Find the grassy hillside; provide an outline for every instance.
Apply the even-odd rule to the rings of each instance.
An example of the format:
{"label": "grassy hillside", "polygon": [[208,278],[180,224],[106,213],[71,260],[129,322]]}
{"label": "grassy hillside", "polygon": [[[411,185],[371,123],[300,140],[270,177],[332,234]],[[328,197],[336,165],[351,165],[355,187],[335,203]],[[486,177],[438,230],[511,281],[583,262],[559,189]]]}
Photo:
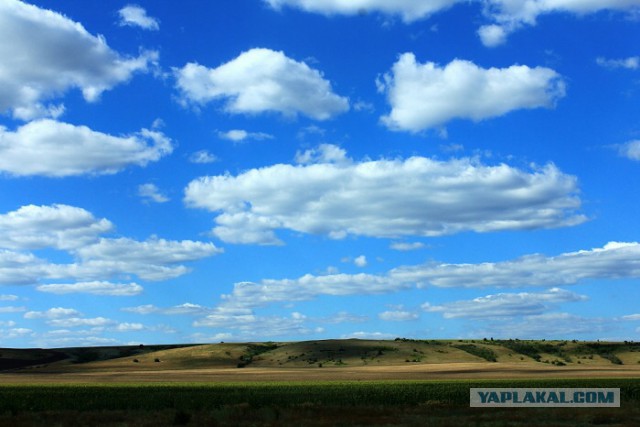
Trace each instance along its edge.
{"label": "grassy hillside", "polygon": [[248,367],[271,368],[306,368],[407,365],[481,362],[490,363],[505,363],[529,365],[546,364],[558,366],[602,366],[640,364],[640,343],[624,342],[537,341],[529,340],[418,340],[399,338],[395,340],[327,340],[292,342],[228,343],[197,345],[135,346],[75,348],[49,350],[39,349],[0,349],[0,370],[19,369],[39,370],[44,372],[63,371],[74,371],[105,372],[113,370],[124,371],[142,371],[218,368],[238,369]]}

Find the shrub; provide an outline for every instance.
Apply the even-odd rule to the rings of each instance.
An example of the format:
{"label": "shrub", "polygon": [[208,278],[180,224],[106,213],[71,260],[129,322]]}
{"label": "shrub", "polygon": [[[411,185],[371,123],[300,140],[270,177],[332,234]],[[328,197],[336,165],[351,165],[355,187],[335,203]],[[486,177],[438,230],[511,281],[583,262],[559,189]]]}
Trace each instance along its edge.
{"label": "shrub", "polygon": [[184,425],[188,424],[191,420],[191,415],[183,410],[178,410],[175,414],[173,422],[173,425]]}
{"label": "shrub", "polygon": [[480,357],[488,361],[493,362],[497,362],[497,357],[496,353],[492,350],[487,348],[477,346],[473,344],[460,344],[458,345],[453,345],[453,347],[464,351],[475,356]]}

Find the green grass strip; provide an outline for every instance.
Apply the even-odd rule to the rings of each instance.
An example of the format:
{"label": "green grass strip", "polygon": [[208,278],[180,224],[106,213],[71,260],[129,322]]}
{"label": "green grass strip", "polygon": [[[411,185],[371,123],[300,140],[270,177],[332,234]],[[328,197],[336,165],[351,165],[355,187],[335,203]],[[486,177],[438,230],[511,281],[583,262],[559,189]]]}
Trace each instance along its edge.
{"label": "green grass strip", "polygon": [[469,405],[469,387],[550,387],[573,388],[620,388],[622,404],[640,404],[640,379],[556,379],[518,380],[429,381],[367,381],[333,382],[223,383],[213,384],[191,383],[115,384],[81,385],[0,385],[0,412],[67,410],[89,411],[102,410],[136,410],[149,411],[172,408],[188,410],[200,410],[244,403],[253,406],[271,406],[326,405],[330,406],[393,405],[414,405],[428,403],[458,405]]}

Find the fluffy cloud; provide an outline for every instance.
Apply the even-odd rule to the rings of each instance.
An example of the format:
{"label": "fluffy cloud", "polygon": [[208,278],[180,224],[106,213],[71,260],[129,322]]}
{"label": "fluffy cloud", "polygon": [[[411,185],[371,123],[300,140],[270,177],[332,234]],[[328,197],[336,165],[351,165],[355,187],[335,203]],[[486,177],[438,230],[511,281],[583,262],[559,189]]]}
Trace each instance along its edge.
{"label": "fluffy cloud", "polygon": [[419,318],[419,315],[416,313],[404,310],[392,310],[388,311],[385,311],[377,315],[381,320],[388,321],[404,321],[415,320]]}
{"label": "fluffy cloud", "polygon": [[148,30],[159,30],[159,24],[157,19],[148,16],[145,9],[136,5],[128,5],[119,10],[120,22],[120,26],[130,26],[139,27]]}
{"label": "fluffy cloud", "polygon": [[395,242],[390,245],[391,249],[399,251],[407,251],[418,250],[424,248],[425,246],[423,243],[419,242]]}
{"label": "fluffy cloud", "polygon": [[90,318],[72,317],[67,318],[59,318],[48,320],[47,322],[50,326],[67,328],[72,327],[90,326],[93,327],[102,327],[112,325],[116,323],[112,320],[102,317]]}
{"label": "fluffy cloud", "polygon": [[263,337],[305,335],[315,331],[306,325],[307,316],[294,312],[289,317],[273,316],[259,316],[254,314],[249,310],[235,310],[217,309],[212,313],[201,319],[194,322],[192,326],[199,327],[223,328],[237,331],[246,340],[250,340],[263,339]]}
{"label": "fluffy cloud", "polygon": [[164,203],[170,200],[167,196],[163,195],[155,184],[149,183],[138,185],[138,195],[146,202]]}
{"label": "fluffy cloud", "polygon": [[397,336],[389,333],[377,332],[373,332],[359,331],[354,333],[345,334],[340,337],[343,339],[351,339],[353,338],[357,339],[380,340],[388,340],[392,339]]}
{"label": "fluffy cloud", "polygon": [[334,274],[318,276],[308,274],[296,279],[264,279],[257,283],[251,282],[243,282],[235,283],[231,294],[222,295],[223,303],[216,309],[244,310],[279,302],[289,301],[301,301],[310,300],[322,295],[341,296],[350,295],[381,294],[411,288],[414,284],[395,280],[391,277],[360,273],[351,275],[347,274]]}
{"label": "fluffy cloud", "polygon": [[80,314],[77,310],[58,307],[56,308],[52,308],[46,311],[42,312],[34,311],[30,311],[24,314],[24,318],[31,319],[56,319],[70,317],[76,317],[80,315]]}
{"label": "fluffy cloud", "polygon": [[4,306],[0,307],[0,313],[15,313],[22,312],[26,311],[26,307],[20,306],[21,307],[13,306]]}
{"label": "fluffy cloud", "polygon": [[80,24],[60,14],[15,0],[3,0],[0,4],[0,57],[4,58],[0,65],[0,113],[10,111],[18,118],[28,120],[38,117],[59,115],[63,110],[61,106],[42,104],[74,88],[79,88],[87,101],[95,101],[105,91],[130,79],[134,72],[147,72],[150,63],[157,61],[157,52],[145,52],[136,58],[127,58],[110,49],[102,37],[92,35]]}
{"label": "fluffy cloud", "polygon": [[201,315],[209,313],[212,310],[197,304],[187,303],[167,308],[160,308],[150,304],[134,307],[127,307],[122,309],[122,311],[145,315],[153,313],[155,314],[170,315]]}
{"label": "fluffy cloud", "polygon": [[284,6],[295,7],[309,12],[320,13],[326,15],[332,15],[336,14],[347,15],[358,15],[371,11],[393,16],[401,16],[403,20],[408,23],[424,18],[432,14],[450,7],[455,4],[460,2],[460,0],[396,0],[392,1],[386,0],[334,0],[330,1],[322,0],[265,0],[265,2],[275,9],[280,9]]}
{"label": "fluffy cloud", "polygon": [[204,164],[213,163],[219,160],[215,155],[211,153],[206,150],[201,150],[196,152],[195,152],[189,157],[189,161],[193,163],[200,164]]}
{"label": "fluffy cloud", "polygon": [[269,134],[261,132],[249,132],[242,130],[235,129],[224,132],[218,132],[218,135],[220,138],[230,140],[236,142],[241,142],[247,140],[256,140],[273,139],[273,136]]}
{"label": "fluffy cloud", "polygon": [[354,264],[359,267],[363,267],[367,266],[368,263],[366,257],[367,256],[361,255],[354,259]]}
{"label": "fluffy cloud", "polygon": [[366,316],[352,314],[344,311],[342,311],[331,316],[321,319],[322,323],[338,324],[339,323],[355,323],[364,322],[370,319]]}
{"label": "fluffy cloud", "polygon": [[108,285],[101,280],[112,278],[126,278],[131,275],[135,275],[144,280],[151,281],[162,281],[178,277],[188,273],[191,269],[181,263],[199,260],[222,252],[212,244],[194,241],[171,241],[154,238],[142,242],[127,238],[103,239],[96,243],[69,253],[78,259],[71,264],[56,264],[50,263],[33,255],[0,250],[0,284],[15,285],[23,285],[36,284],[51,280],[70,279],[84,281],[97,281],[57,285],[41,285],[40,291],[54,293],[89,293],[107,295],[132,295],[141,292],[139,285]]}
{"label": "fluffy cloud", "polygon": [[[231,294],[222,295],[222,302],[218,308],[245,310],[276,303],[310,300],[324,295],[333,296],[383,294],[418,287],[432,286],[443,287],[512,287],[569,285],[592,279],[614,280],[624,278],[640,278],[640,243],[623,243],[611,242],[600,248],[567,253],[554,257],[546,257],[542,255],[528,255],[515,260],[496,263],[464,264],[452,264],[432,262],[411,266],[402,266],[391,270],[384,274],[331,274],[316,276],[308,274],[296,279],[264,279],[258,282],[240,282],[235,284]],[[448,313],[457,318],[460,313],[472,313],[471,305],[483,308],[494,315],[500,310],[504,312],[513,306],[536,311],[542,307],[538,304],[580,301],[583,297],[564,290],[552,289],[544,293],[501,294],[492,295],[469,302],[463,301],[434,307],[425,305],[423,309]]]}
{"label": "fluffy cloud", "polygon": [[597,58],[597,63],[602,66],[608,68],[623,68],[633,70],[640,68],[640,57],[636,56],[634,57],[630,57],[623,59],[606,59],[601,57]]}
{"label": "fluffy cloud", "polygon": [[426,264],[418,266],[400,267],[389,272],[388,275],[399,281],[408,281],[442,287],[508,287],[568,285],[591,279],[613,279],[635,277],[640,277],[640,243],[630,243],[610,242],[603,247],[566,253],[553,257],[548,257],[538,254],[528,255],[514,260],[494,263],[468,264]]}
{"label": "fluffy cloud", "polygon": [[133,307],[129,307],[123,308],[120,310],[127,312],[135,313],[144,315],[152,313],[157,312],[161,309],[151,304],[146,304],[148,305],[144,305]]}
{"label": "fluffy cloud", "polygon": [[44,260],[38,258],[30,253],[14,252],[0,249],[0,285],[27,285],[36,283],[39,278],[55,276],[56,267],[49,264]]}
{"label": "fluffy cloud", "polygon": [[384,75],[384,82],[378,81],[379,89],[385,92],[392,109],[389,114],[380,118],[389,129],[416,132],[426,129],[439,127],[454,119],[470,119],[476,121],[501,116],[514,110],[552,107],[565,93],[565,85],[559,74],[549,68],[515,65],[500,69],[496,68],[484,69],[471,62],[457,59],[442,67],[432,62],[423,64],[417,63],[414,54],[405,52],[393,66],[391,72]]}
{"label": "fluffy cloud", "polygon": [[307,150],[303,152],[297,152],[295,158],[295,162],[299,164],[330,163],[349,163],[350,161],[345,150],[335,145],[329,144],[320,144],[318,147]]}
{"label": "fluffy cloud", "polygon": [[508,35],[508,31],[504,27],[499,25],[492,24],[483,26],[478,30],[478,34],[483,44],[488,47],[495,47],[505,43]]}
{"label": "fluffy cloud", "polygon": [[214,255],[223,252],[211,243],[198,242],[189,240],[179,241],[171,241],[163,239],[152,238],[142,242],[127,238],[110,239],[102,238],[97,243],[80,248],[75,253],[81,262],[69,267],[70,273],[83,278],[90,278],[111,277],[120,275],[134,274],[145,280],[156,281],[165,280],[183,275],[191,270],[180,263],[193,261]]}
{"label": "fluffy cloud", "polygon": [[217,100],[225,100],[225,110],[232,113],[246,113],[277,112],[287,116],[302,114],[317,120],[325,120],[350,109],[348,100],[333,93],[330,82],[324,79],[321,73],[303,62],[299,62],[287,57],[284,53],[266,49],[257,48],[244,52],[236,58],[214,69],[207,68],[196,63],[189,63],[180,69],[174,69],[178,89],[185,103],[201,105]]}
{"label": "fluffy cloud", "polygon": [[640,161],[640,140],[635,140],[618,146],[618,150],[620,155],[629,159],[633,160]]}
{"label": "fluffy cloud", "polygon": [[426,303],[422,305],[423,310],[430,312],[441,312],[444,318],[474,318],[507,317],[533,315],[538,315],[549,310],[550,306],[560,303],[584,301],[588,297],[557,288],[553,288],[543,293],[503,293],[479,297],[472,300],[458,301],[437,306]]}
{"label": "fluffy cloud", "polygon": [[212,233],[224,241],[238,243],[279,244],[273,230],[284,229],[339,238],[351,235],[382,237],[413,236],[437,236],[472,230],[478,232],[548,228],[574,225],[586,221],[583,216],[573,214],[580,204],[576,179],[562,173],[552,164],[529,172],[504,165],[488,166],[471,159],[458,159],[442,161],[421,157],[413,157],[405,160],[386,160],[298,165],[279,164],[259,169],[252,169],[237,176],[225,175],[200,178],[191,182],[185,190],[185,201],[189,206],[203,208],[219,213]]}
{"label": "fluffy cloud", "polygon": [[56,204],[49,206],[26,205],[6,214],[0,214],[0,248],[19,249],[40,249],[44,248],[67,249],[77,248],[97,241],[99,235],[111,231],[114,227],[108,220],[95,218],[91,213],[81,208],[66,205]]}
{"label": "fluffy cloud", "polygon": [[[478,32],[482,41],[486,46],[491,47],[504,43],[509,34],[525,25],[535,25],[538,16],[553,13],[570,13],[578,15],[583,15],[605,10],[628,12],[637,12],[640,7],[638,0],[481,0],[485,15],[495,23],[486,25],[480,28]],[[308,12],[326,15],[360,15],[372,12],[380,13],[389,16],[400,16],[405,23],[410,23],[447,9],[463,1],[457,0],[332,0],[264,0],[268,5],[277,10],[287,7],[297,8]]]}
{"label": "fluffy cloud", "polygon": [[145,329],[144,325],[143,325],[139,323],[119,323],[114,329],[114,331],[121,332],[127,332],[144,330]]}
{"label": "fluffy cloud", "polygon": [[55,284],[41,285],[37,287],[38,291],[60,295],[76,293],[81,293],[97,295],[120,296],[132,296],[139,295],[144,290],[141,286],[135,283],[123,284],[118,284],[100,281],[95,281],[91,282],[82,282],[70,284]]}
{"label": "fluffy cloud", "polygon": [[20,298],[16,295],[8,294],[0,294],[0,301],[15,301],[19,299]]}
{"label": "fluffy cloud", "polygon": [[139,132],[126,136],[114,136],[94,131],[84,126],[77,126],[48,119],[40,119],[20,127],[13,133],[0,125],[0,171],[17,176],[31,176],[36,175],[52,177],[60,177],[90,174],[113,174],[130,165],[144,166],[150,162],[154,162],[171,153],[173,149],[170,139],[160,132],[143,129]]}
{"label": "fluffy cloud", "polygon": [[[504,42],[508,34],[526,25],[535,25],[539,16],[552,13],[570,13],[578,15],[584,15],[606,10],[626,12],[632,12],[640,10],[640,2],[636,0],[507,0],[484,0],[486,14],[497,23],[481,27],[479,32],[482,42],[490,48]],[[502,38],[495,37],[498,31],[503,33]]]}
{"label": "fluffy cloud", "polygon": [[13,328],[8,330],[4,330],[0,329],[0,338],[6,339],[10,339],[20,337],[31,334],[33,332],[31,329],[23,328]]}
{"label": "fluffy cloud", "polygon": [[[171,241],[154,237],[142,242],[127,238],[106,238],[99,235],[112,230],[112,225],[107,219],[97,219],[85,209],[63,205],[39,206],[28,205],[7,214],[0,215],[0,284],[23,285],[41,283],[48,280],[70,279],[82,281],[74,284],[45,285],[40,291],[58,293],[81,292],[108,295],[131,295],[142,291],[138,284],[118,285],[100,281],[111,277],[135,275],[145,280],[165,280],[185,274],[190,270],[182,264],[218,254],[223,251],[210,243],[186,240],[182,241]],[[2,248],[17,249],[55,249],[65,251],[76,260],[69,264],[53,264],[28,252],[18,252]]]}

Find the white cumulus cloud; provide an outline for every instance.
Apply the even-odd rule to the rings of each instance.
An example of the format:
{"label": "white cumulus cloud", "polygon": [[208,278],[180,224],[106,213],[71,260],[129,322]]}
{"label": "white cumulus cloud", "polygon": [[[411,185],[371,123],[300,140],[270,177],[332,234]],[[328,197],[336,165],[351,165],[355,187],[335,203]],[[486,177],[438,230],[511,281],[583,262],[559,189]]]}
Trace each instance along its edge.
{"label": "white cumulus cloud", "polygon": [[399,251],[407,251],[418,250],[424,248],[425,246],[423,243],[419,242],[395,242],[390,245],[391,249]]}
{"label": "white cumulus cloud", "polygon": [[190,162],[198,164],[204,164],[213,163],[218,161],[218,157],[206,150],[199,150],[199,151],[192,153],[189,159]]}
{"label": "white cumulus cloud", "polygon": [[629,159],[632,160],[640,161],[640,140],[634,140],[618,146],[618,151],[620,155]]}
{"label": "white cumulus cloud", "polygon": [[26,307],[22,306],[4,306],[0,307],[0,313],[14,313],[23,312],[27,310]]}
{"label": "white cumulus cloud", "polygon": [[540,254],[527,255],[514,260],[492,263],[466,264],[428,264],[406,267],[400,267],[389,272],[390,276],[397,280],[408,281],[442,287],[511,287],[568,285],[589,279],[612,279],[628,277],[640,277],[640,244],[636,242],[609,242],[601,248],[566,253],[553,257],[547,257]]}
{"label": "white cumulus cloud", "polygon": [[143,290],[142,286],[135,283],[123,284],[119,284],[101,281],[94,281],[92,282],[83,282],[68,284],[50,284],[37,286],[36,290],[43,292],[56,294],[60,295],[77,293],[81,293],[97,295],[120,296],[132,296],[139,295]]}
{"label": "white cumulus cloud", "polygon": [[144,52],[137,58],[124,57],[110,48],[103,37],[90,34],[82,25],[58,13],[31,5],[18,0],[3,0],[0,4],[0,57],[4,59],[0,63],[0,113],[11,111],[16,118],[27,120],[44,116],[59,116],[64,109],[61,105],[47,105],[43,104],[63,94],[70,89],[79,88],[87,101],[95,101],[105,91],[121,83],[128,81],[135,72],[146,72],[150,65],[158,60],[157,52]]}
{"label": "white cumulus cloud", "polygon": [[632,14],[640,9],[640,2],[636,0],[484,0],[485,12],[495,23],[480,27],[479,34],[485,46],[492,47],[501,43],[491,43],[497,41],[496,37],[492,37],[491,33],[496,33],[499,29],[504,33],[502,43],[508,34],[521,28],[526,25],[536,25],[538,16],[554,13],[569,13],[579,16],[590,14],[606,10],[615,11]]}
{"label": "white cumulus cloud", "polygon": [[146,202],[164,203],[169,201],[170,199],[160,192],[159,188],[155,184],[149,183],[138,185],[138,195]]}
{"label": "white cumulus cloud", "polygon": [[419,315],[416,313],[404,310],[388,310],[390,311],[385,311],[378,314],[378,316],[381,320],[388,321],[407,321],[419,319]]}
{"label": "white cumulus cloud", "polygon": [[232,113],[249,113],[276,112],[287,116],[304,115],[317,120],[326,120],[349,109],[349,103],[347,99],[333,93],[330,82],[317,70],[310,68],[306,63],[296,61],[288,57],[282,52],[261,48],[255,48],[242,53],[236,58],[216,68],[208,68],[196,63],[189,63],[180,69],[174,69],[177,85],[184,102],[197,105],[203,105],[216,100],[224,101],[225,110]]}
{"label": "white cumulus cloud", "polygon": [[608,59],[601,57],[597,58],[597,63],[603,67],[615,69],[616,68],[623,68],[633,70],[640,69],[640,56],[635,56],[622,59]]}
{"label": "white cumulus cloud", "polygon": [[237,129],[233,129],[225,132],[219,131],[218,136],[223,139],[225,139],[236,142],[240,142],[248,140],[256,140],[273,139],[273,136],[269,134],[261,132],[249,132],[245,130]]}
{"label": "white cumulus cloud", "polygon": [[113,224],[109,220],[95,218],[91,213],[81,208],[59,204],[47,206],[27,205],[5,214],[0,214],[0,248],[17,249],[39,249],[48,247],[59,249],[71,249],[95,242],[101,234],[108,232],[113,229]]}
{"label": "white cumulus cloud", "polygon": [[[39,206],[28,205],[6,214],[0,214],[0,284],[22,285],[35,284],[43,285],[42,291],[57,293],[81,292],[99,294],[135,294],[141,291],[139,285],[132,283],[127,285],[111,284],[104,280],[115,277],[126,277],[133,274],[144,280],[158,281],[177,277],[190,271],[184,263],[215,255],[223,251],[211,243],[187,240],[175,241],[153,237],[143,241],[126,238],[108,238],[101,236],[114,228],[107,219],[98,219],[85,209],[64,205]],[[75,261],[67,264],[50,263],[27,250],[52,249],[66,252]],[[51,284],[48,288],[46,281],[71,279],[80,283],[70,284]]]}
{"label": "white cumulus cloud", "polygon": [[[383,274],[350,274],[304,275],[296,279],[264,279],[257,282],[241,282],[235,283],[231,294],[222,295],[222,301],[218,308],[239,309],[244,310],[276,303],[311,300],[323,295],[332,296],[383,294],[425,286],[469,288],[543,286],[551,287],[574,284],[593,279],[612,280],[640,277],[640,243],[611,242],[600,248],[565,253],[554,257],[548,257],[538,254],[528,255],[512,260],[495,263],[453,264],[432,261],[424,264],[397,267]],[[431,309],[455,315],[471,312],[470,304],[496,311],[518,306],[524,308],[533,301],[538,304],[580,301],[585,297],[560,289],[552,289],[544,293],[499,294],[477,299],[472,302],[460,302],[441,305]],[[528,306],[530,310],[538,310],[541,305]],[[429,309],[430,305],[425,305],[423,309]]]}
{"label": "white cumulus cloud", "polygon": [[317,163],[302,165],[277,164],[259,169],[251,169],[237,176],[225,175],[202,177],[191,182],[185,190],[185,201],[189,206],[207,209],[217,214],[213,234],[224,241],[239,243],[280,244],[274,230],[285,229],[340,238],[350,234],[379,237],[418,236],[437,236],[472,230],[478,232],[548,228],[574,225],[585,221],[584,216],[574,214],[580,205],[576,178],[563,174],[553,164],[527,172],[507,165],[488,166],[471,159],[457,159],[442,161],[421,157],[413,157],[405,160],[369,160],[361,162]]}
{"label": "white cumulus cloud", "polygon": [[228,308],[232,310],[252,308],[285,301],[300,301],[311,300],[321,295],[342,296],[358,294],[365,295],[382,294],[411,288],[413,284],[409,282],[403,282],[386,276],[361,273],[357,274],[333,274],[317,276],[307,274],[296,279],[264,279],[259,282],[243,282],[235,283],[231,294],[222,295],[223,302],[218,308]]}
{"label": "white cumulus cloud", "polygon": [[176,306],[165,308],[161,308],[150,304],[133,307],[121,308],[122,311],[144,315],[153,313],[165,315],[201,315],[209,313],[211,309],[198,304],[188,303],[184,303]]}
{"label": "white cumulus cloud", "polygon": [[318,147],[306,150],[302,152],[297,152],[295,158],[295,162],[301,164],[326,163],[349,163],[350,161],[347,156],[346,150],[332,144],[320,144]]}
{"label": "white cumulus cloud", "polygon": [[5,285],[26,285],[36,283],[40,277],[48,277],[51,275],[50,266],[46,261],[41,259],[30,253],[17,252],[0,249],[0,284]]}
{"label": "white cumulus cloud", "polygon": [[144,129],[134,134],[123,136],[115,136],[95,131],[85,126],[77,126],[48,119],[40,119],[19,127],[15,132],[0,126],[0,171],[15,176],[28,176],[67,177],[65,176],[112,174],[132,165],[144,166],[150,162],[154,162],[174,151],[171,140],[160,132]]}
{"label": "white cumulus cloud", "polygon": [[148,16],[145,9],[137,5],[127,5],[118,11],[120,18],[120,26],[130,26],[139,27],[148,30],[159,30],[159,24],[158,19]]}
{"label": "white cumulus cloud", "polygon": [[360,255],[353,260],[354,264],[359,267],[363,267],[367,266],[368,262],[365,255]]}
{"label": "white cumulus cloud", "polygon": [[182,241],[173,241],[156,238],[152,238],[145,241],[138,241],[127,238],[120,238],[114,239],[102,238],[97,243],[80,248],[74,252],[81,261],[69,267],[69,273],[84,278],[90,278],[111,277],[123,274],[134,274],[145,280],[156,281],[165,280],[183,275],[191,270],[181,263],[197,260],[220,253],[222,250],[209,243],[186,240]]}
{"label": "white cumulus cloud", "polygon": [[344,339],[349,339],[353,338],[357,339],[378,340],[388,340],[393,339],[397,336],[389,333],[379,332],[374,332],[358,331],[351,333],[342,335],[341,338]]}
{"label": "white cumulus cloud", "polygon": [[494,24],[482,26],[478,31],[478,34],[483,44],[488,47],[495,47],[505,43],[508,35],[508,31],[502,26]]}
{"label": "white cumulus cloud", "polygon": [[24,318],[31,319],[56,319],[70,317],[76,317],[81,314],[77,311],[78,310],[59,307],[55,307],[43,312],[33,311],[26,312],[24,315]]}
{"label": "white cumulus cloud", "polygon": [[68,318],[56,318],[48,320],[47,322],[50,326],[67,328],[76,327],[86,326],[97,327],[102,327],[111,325],[117,323],[107,318],[101,317],[92,318],[72,317]]}
{"label": "white cumulus cloud", "polygon": [[199,327],[223,328],[238,331],[240,336],[245,340],[255,340],[265,336],[286,336],[305,335],[313,332],[313,330],[306,326],[306,316],[296,312],[287,317],[281,316],[259,316],[254,314],[249,310],[231,310],[219,308],[205,317],[194,322],[192,326]]}
{"label": "white cumulus cloud", "polygon": [[405,22],[409,23],[427,17],[432,14],[448,8],[462,1],[458,0],[345,0],[265,0],[265,2],[275,9],[280,9],[285,6],[298,8],[308,12],[320,13],[326,15],[357,15],[370,12],[376,12],[391,16],[400,16]]}
{"label": "white cumulus cloud", "polygon": [[139,323],[120,323],[113,329],[118,332],[123,332],[140,331],[145,329],[144,325]]}
{"label": "white cumulus cloud", "polygon": [[391,112],[380,119],[389,129],[417,132],[427,129],[439,127],[454,119],[468,119],[477,121],[500,116],[516,110],[546,107],[552,107],[556,101],[565,95],[565,85],[560,75],[552,69],[541,67],[530,68],[524,65],[514,65],[507,68],[482,68],[469,61],[456,59],[443,67],[432,62],[421,64],[417,62],[414,54],[405,52],[393,66],[391,71],[384,76],[384,82],[379,81],[379,88],[385,92],[391,107]]}
{"label": "white cumulus cloud", "polygon": [[489,295],[472,299],[453,302],[440,305],[433,305],[426,303],[422,305],[423,310],[430,312],[441,312],[444,318],[474,318],[507,317],[531,315],[539,315],[559,303],[584,301],[588,297],[558,288],[552,288],[545,292],[539,293],[504,293]]}

